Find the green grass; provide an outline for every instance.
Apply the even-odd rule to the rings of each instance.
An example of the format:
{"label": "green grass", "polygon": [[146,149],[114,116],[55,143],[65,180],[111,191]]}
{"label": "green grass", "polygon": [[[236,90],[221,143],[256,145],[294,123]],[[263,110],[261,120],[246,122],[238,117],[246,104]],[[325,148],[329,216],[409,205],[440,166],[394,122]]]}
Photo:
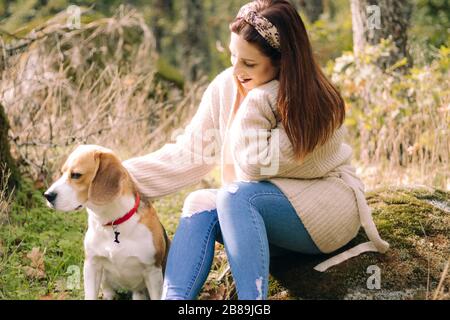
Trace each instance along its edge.
{"label": "green grass", "polygon": [[[42,195],[43,190],[35,190],[32,186],[31,182],[26,180],[17,191],[10,207],[9,215],[3,219],[4,223],[0,225],[0,299],[23,299],[27,300],[42,299],[84,299],[82,274],[84,257],[83,243],[84,235],[87,228],[87,215],[86,211],[76,212],[59,212],[48,208]],[[191,192],[203,186],[199,185],[186,188],[179,192],[158,200],[153,203],[164,226],[171,239],[176,229],[185,197]],[[26,268],[30,266],[31,261],[26,257],[36,246],[44,255],[45,278],[39,279],[27,275]],[[70,282],[78,277],[79,288],[70,289]]]}
{"label": "green grass", "polygon": [[[73,270],[82,270],[84,255],[82,247],[83,235],[86,228],[86,214],[78,212],[65,213],[57,212],[46,207],[40,191],[32,189],[30,182],[25,181],[19,189],[11,206],[8,222],[0,227],[0,299],[40,299],[51,294],[54,298],[63,297],[78,299],[82,297],[82,291],[76,289],[69,291],[65,291],[66,284],[72,274],[67,272]],[[44,254],[45,278],[39,279],[27,276],[25,268],[31,264],[26,255],[35,247],[39,248]]]}
{"label": "green grass", "polygon": [[[382,237],[393,246],[387,255],[367,254],[334,268],[326,274],[313,273],[312,266],[323,260],[323,257],[301,257],[301,262],[295,257],[273,262],[269,296],[272,300],[284,292],[280,299],[343,297],[349,288],[357,288],[366,281],[367,276],[365,272],[367,265],[377,265],[383,268],[383,287],[389,290],[397,290],[419,284],[425,286],[429,272],[434,287],[440,277],[442,262],[448,258],[448,244],[449,216],[426,202],[431,199],[438,200],[448,204],[449,194],[436,190],[379,189],[367,194],[368,203],[373,209],[374,217]],[[62,213],[47,208],[42,197],[42,190],[34,190],[30,182],[26,181],[16,193],[7,217],[0,217],[0,263],[0,299],[83,299],[82,269],[84,257],[83,240],[87,225],[87,212],[76,212]],[[218,183],[218,171],[214,171],[204,182],[160,199],[153,203],[170,238],[172,238],[178,224],[184,200],[189,193],[200,188],[216,188]],[[236,298],[232,278],[229,274],[219,284],[215,279],[227,262],[222,247],[218,245],[211,273],[200,295],[200,299]],[[39,279],[26,274],[31,262],[27,255],[36,247],[44,254],[45,277]],[[79,278],[79,288],[68,288],[69,280]],[[361,232],[351,245],[367,240]],[[432,243],[432,250],[424,245]],[[121,299],[130,297],[121,294]],[[296,285],[300,288],[297,293]]]}

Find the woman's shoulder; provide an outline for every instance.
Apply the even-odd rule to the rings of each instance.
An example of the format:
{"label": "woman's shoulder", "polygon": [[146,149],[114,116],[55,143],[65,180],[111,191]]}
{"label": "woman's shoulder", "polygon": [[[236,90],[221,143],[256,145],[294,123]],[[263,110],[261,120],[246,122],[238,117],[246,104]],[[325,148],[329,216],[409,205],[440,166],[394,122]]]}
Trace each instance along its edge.
{"label": "woman's shoulder", "polygon": [[214,78],[209,84],[205,92],[205,95],[208,96],[216,101],[232,96],[232,93],[234,89],[233,71],[232,67],[231,67],[224,70],[214,77]]}
{"label": "woman's shoulder", "polygon": [[216,78],[221,79],[233,79],[233,67],[228,67],[216,76]]}
{"label": "woman's shoulder", "polygon": [[221,72],[212,80],[211,85],[215,86],[216,87],[225,87],[232,86],[233,84],[233,69],[234,68],[230,67]]}

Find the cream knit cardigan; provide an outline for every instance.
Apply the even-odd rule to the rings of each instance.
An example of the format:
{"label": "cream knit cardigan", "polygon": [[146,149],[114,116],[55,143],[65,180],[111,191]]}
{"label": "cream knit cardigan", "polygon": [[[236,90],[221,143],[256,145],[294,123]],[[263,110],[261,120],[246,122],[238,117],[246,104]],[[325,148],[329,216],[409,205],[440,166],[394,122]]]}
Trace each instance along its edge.
{"label": "cream knit cardigan", "polygon": [[[290,201],[318,248],[324,253],[333,252],[346,244],[355,237],[362,225],[370,241],[359,245],[332,258],[315,267],[319,271],[324,271],[328,268],[363,252],[370,251],[386,252],[390,245],[380,238],[364,196],[364,185],[356,175],[355,170],[351,164],[352,148],[343,141],[347,130],[342,125],[325,144],[317,147],[300,162],[294,160],[293,148],[281,122],[276,106],[279,82],[274,80],[251,90],[241,104],[237,103],[237,87],[232,74],[232,68],[228,68],[214,79],[204,93],[198,110],[182,134],[178,136],[175,143],[169,143],[152,153],[122,162],[135,181],[140,192],[152,200],[175,192],[187,186],[196,184],[218,164],[221,168],[222,186],[233,186],[233,181],[256,181],[267,180],[278,186]],[[196,197],[198,203],[190,204],[190,211],[204,207],[214,203],[215,189],[204,189],[204,196]]]}

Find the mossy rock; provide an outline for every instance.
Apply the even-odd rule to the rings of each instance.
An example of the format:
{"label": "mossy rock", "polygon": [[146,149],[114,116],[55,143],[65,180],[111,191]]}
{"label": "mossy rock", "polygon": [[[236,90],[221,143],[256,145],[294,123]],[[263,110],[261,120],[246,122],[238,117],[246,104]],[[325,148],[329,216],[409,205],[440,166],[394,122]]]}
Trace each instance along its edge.
{"label": "mossy rock", "polygon": [[[356,238],[339,251],[329,255],[312,256],[297,254],[272,258],[270,270],[271,274],[269,296],[273,299],[419,299],[432,298],[443,272],[444,267],[450,256],[450,204],[448,192],[425,187],[397,188],[392,187],[373,190],[365,195],[372,210],[373,217],[382,238],[390,243],[390,249],[386,254],[374,253],[365,253],[331,268],[323,273],[315,271],[313,267],[328,258],[336,254],[368,240],[362,228]],[[380,277],[380,288],[369,288],[373,278],[369,266],[378,266]]]}

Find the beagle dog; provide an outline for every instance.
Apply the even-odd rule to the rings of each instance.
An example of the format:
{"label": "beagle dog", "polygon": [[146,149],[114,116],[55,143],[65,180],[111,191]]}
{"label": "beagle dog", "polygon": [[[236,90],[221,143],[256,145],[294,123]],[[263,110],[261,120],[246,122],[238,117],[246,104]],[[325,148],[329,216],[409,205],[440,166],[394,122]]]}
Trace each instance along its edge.
{"label": "beagle dog", "polygon": [[85,257],[84,266],[84,281],[85,299],[97,299],[101,285],[104,299],[113,299],[117,290],[121,289],[131,291],[133,299],[161,299],[163,284],[163,273],[170,243],[166,233],[158,218],[155,210],[149,201],[141,197],[128,172],[110,149],[94,145],[80,145],[72,152],[63,166],[61,172],[62,176],[44,193],[48,206],[61,211],[76,211],[86,207],[88,214],[88,228],[84,240]]}

